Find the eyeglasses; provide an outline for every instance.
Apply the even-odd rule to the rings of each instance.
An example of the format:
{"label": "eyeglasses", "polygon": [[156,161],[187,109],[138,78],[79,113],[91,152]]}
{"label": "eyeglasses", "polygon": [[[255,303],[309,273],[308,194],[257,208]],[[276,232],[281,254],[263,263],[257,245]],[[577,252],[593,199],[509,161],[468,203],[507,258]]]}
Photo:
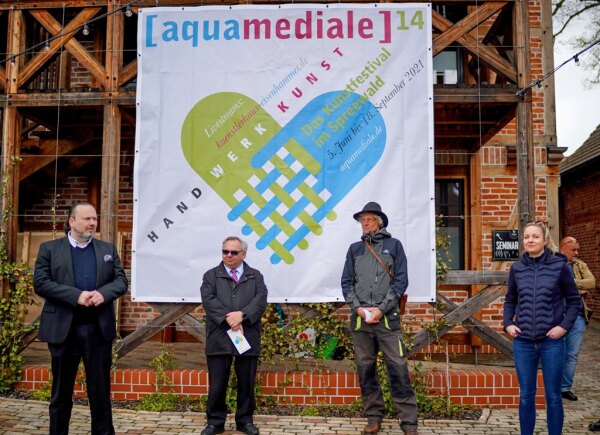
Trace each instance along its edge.
{"label": "eyeglasses", "polygon": [[230,250],[222,249],[222,253],[225,257],[226,256],[230,254],[233,256],[237,256],[242,251],[234,250]]}

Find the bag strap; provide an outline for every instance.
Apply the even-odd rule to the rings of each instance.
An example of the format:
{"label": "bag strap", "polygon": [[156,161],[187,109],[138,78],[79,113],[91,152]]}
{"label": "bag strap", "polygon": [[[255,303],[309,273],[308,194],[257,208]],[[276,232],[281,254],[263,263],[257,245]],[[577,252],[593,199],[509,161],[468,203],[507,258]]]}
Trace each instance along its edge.
{"label": "bag strap", "polygon": [[[390,278],[393,283],[394,278],[393,274],[390,268],[386,267],[386,266],[368,242],[365,239],[364,241],[367,247],[371,253],[383,269],[387,272]],[[398,301],[399,305],[399,309],[400,315],[404,315],[406,305],[408,296],[405,292]]]}
{"label": "bag strap", "polygon": [[387,273],[392,281],[394,277],[392,272],[391,272],[390,268],[386,267],[386,266],[371,246],[365,239],[364,241],[367,247],[371,253],[375,258],[380,265]]}

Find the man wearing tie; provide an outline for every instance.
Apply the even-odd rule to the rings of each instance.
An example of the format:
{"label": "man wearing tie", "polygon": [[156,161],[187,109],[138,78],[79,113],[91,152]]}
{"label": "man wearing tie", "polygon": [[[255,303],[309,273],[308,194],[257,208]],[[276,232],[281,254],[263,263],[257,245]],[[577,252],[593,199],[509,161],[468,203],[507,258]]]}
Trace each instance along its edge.
{"label": "man wearing tie", "polygon": [[110,398],[110,369],[112,362],[112,342],[116,335],[116,323],[113,302],[127,291],[128,285],[115,245],[93,238],[97,225],[97,215],[93,205],[86,203],[80,203],[71,207],[65,231],[68,236],[43,243],[40,247],[34,270],[34,291],[45,299],[38,338],[47,343],[51,354],[52,388],[49,409],[50,421],[49,434],[68,434],[74,384],[80,361],[83,359],[86,377],[87,392],[91,411],[91,434],[96,435],[111,435],[115,433],[112,421],[112,412]]}
{"label": "man wearing tie", "polygon": [[[209,390],[207,406],[207,425],[200,435],[211,435],[223,433],[227,414],[226,394],[231,367],[233,362],[237,380],[237,408],[235,416],[236,430],[249,435],[259,435],[259,430],[253,423],[253,414],[256,406],[254,388],[260,348],[261,318],[267,304],[267,290],[262,274],[244,262],[247,250],[247,243],[237,237],[232,236],[225,239],[222,245],[222,263],[204,274],[201,290],[202,303],[206,314],[206,337],[205,350],[209,375]],[[227,333],[229,329],[241,332],[251,348],[240,354]]]}

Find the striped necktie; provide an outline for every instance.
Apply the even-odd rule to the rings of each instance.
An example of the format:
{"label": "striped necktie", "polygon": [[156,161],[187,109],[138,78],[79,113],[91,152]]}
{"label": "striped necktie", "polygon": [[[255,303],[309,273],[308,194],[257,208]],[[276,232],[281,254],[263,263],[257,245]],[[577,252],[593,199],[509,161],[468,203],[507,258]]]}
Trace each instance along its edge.
{"label": "striped necktie", "polygon": [[236,284],[238,283],[237,269],[236,271],[236,269],[232,269],[231,272],[230,272],[233,279]]}

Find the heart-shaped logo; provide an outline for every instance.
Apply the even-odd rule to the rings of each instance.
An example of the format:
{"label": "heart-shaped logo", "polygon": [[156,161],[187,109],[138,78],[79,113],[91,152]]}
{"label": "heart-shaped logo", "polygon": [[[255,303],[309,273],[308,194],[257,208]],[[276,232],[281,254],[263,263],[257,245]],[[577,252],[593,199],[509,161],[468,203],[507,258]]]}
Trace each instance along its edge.
{"label": "heart-shaped logo", "polygon": [[254,232],[258,236],[257,249],[271,248],[273,252],[270,258],[271,263],[293,263],[292,251],[297,247],[303,250],[308,248],[307,236],[311,233],[319,236],[323,231],[321,223],[325,217],[331,222],[337,218],[334,208],[378,162],[385,148],[386,138],[385,122],[379,112],[367,97],[346,91],[332,91],[314,98],[285,126],[281,127],[270,114],[251,98],[238,93],[228,92],[213,94],[202,99],[190,110],[184,122],[181,135],[182,149],[189,164],[204,180],[232,208],[227,217],[232,221],[241,218],[245,223],[241,233],[248,235]]}

